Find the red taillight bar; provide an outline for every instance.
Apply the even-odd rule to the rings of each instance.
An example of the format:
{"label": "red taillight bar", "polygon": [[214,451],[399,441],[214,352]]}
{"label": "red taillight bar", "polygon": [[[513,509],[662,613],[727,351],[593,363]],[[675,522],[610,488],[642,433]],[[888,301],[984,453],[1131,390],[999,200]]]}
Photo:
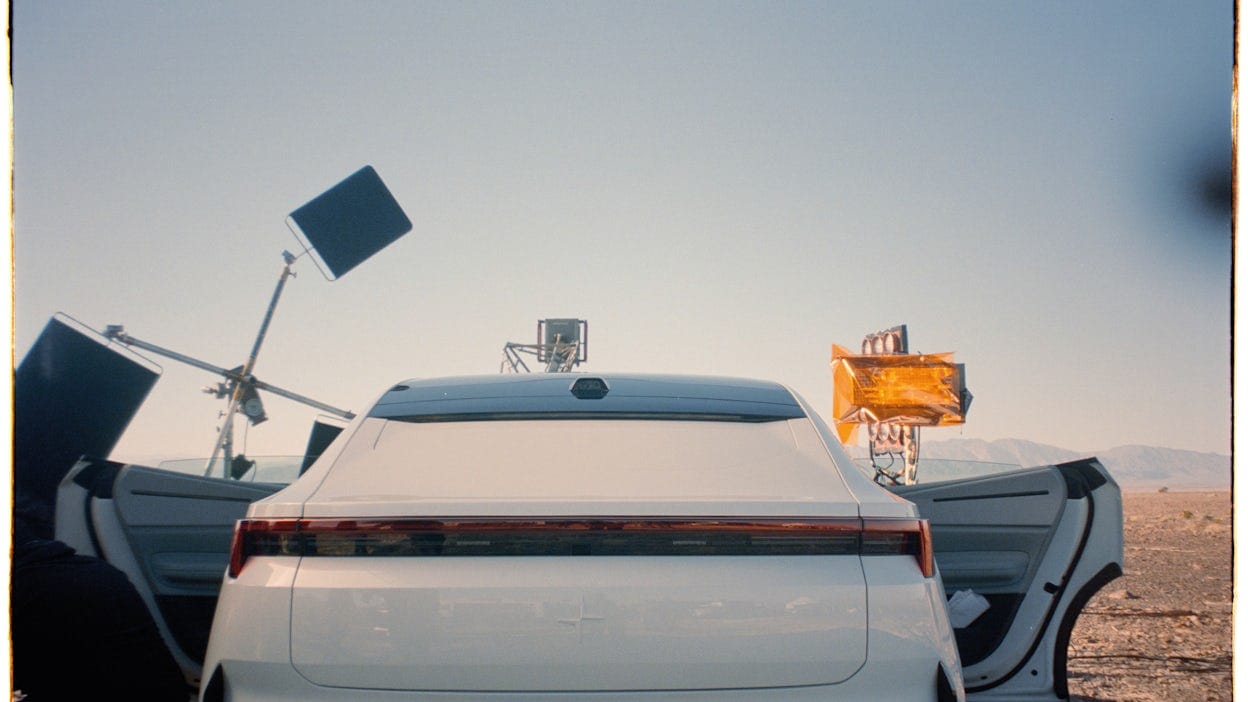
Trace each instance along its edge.
{"label": "red taillight bar", "polygon": [[[475,517],[432,519],[241,519],[236,525],[229,563],[229,577],[236,578],[251,555],[379,555],[374,549],[409,537],[416,542],[388,555],[443,555],[443,545],[467,537],[486,537],[506,544],[493,552],[478,555],[534,555],[534,539],[566,537],[593,539],[601,555],[673,555],[672,545],[662,539],[677,539],[689,554],[774,555],[913,555],[926,578],[935,573],[928,521],[913,519],[803,518],[667,518],[609,517],[579,518],[505,518]],[[550,542],[558,549],[592,548],[564,540]],[[632,548],[620,546],[617,538],[633,538],[638,545]],[[562,555],[591,555],[574,550],[564,550]],[[333,546],[319,546],[323,534]],[[458,555],[474,555],[470,549]],[[481,541],[464,541],[477,546]],[[431,552],[421,551],[423,543]]]}
{"label": "red taillight bar", "polygon": [[299,529],[300,520],[294,519],[249,520],[245,519],[236,521],[231,547],[228,574],[230,578],[236,578],[250,556],[255,554],[260,539],[276,537],[280,539],[280,535],[294,535]]}
{"label": "red taillight bar", "polygon": [[925,519],[906,519],[868,518],[863,520],[863,546],[862,555],[885,555],[902,554],[913,555],[924,577],[930,578],[935,575],[935,562],[929,521]]}

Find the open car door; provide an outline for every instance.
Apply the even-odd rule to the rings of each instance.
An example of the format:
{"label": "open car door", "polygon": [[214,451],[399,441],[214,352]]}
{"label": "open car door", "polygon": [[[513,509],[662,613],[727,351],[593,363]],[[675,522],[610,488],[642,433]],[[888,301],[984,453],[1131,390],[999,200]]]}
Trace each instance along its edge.
{"label": "open car door", "polygon": [[[968,700],[1067,700],[1067,650],[1071,631],[1085,603],[1104,585],[1122,573],[1123,555],[1121,495],[1118,486],[1095,458],[980,477],[888,488],[896,494],[915,503],[931,525],[935,556],[947,596],[979,603],[963,621],[951,610]],[[986,602],[987,609],[973,616]]]}
{"label": "open car door", "polygon": [[197,686],[220,585],[227,566],[234,522],[244,516],[249,504],[281,489],[284,484],[243,482],[221,478],[209,478],[85,457],[74,466],[59,487],[56,503],[56,537],[83,555],[100,557],[125,573],[136,588],[156,622],[161,635],[190,684]]}

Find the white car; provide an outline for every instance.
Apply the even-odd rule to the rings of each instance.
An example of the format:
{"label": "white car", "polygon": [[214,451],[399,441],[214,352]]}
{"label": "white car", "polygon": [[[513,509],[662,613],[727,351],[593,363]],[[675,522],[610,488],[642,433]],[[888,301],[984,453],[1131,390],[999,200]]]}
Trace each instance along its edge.
{"label": "white car", "polygon": [[[287,487],[190,476],[103,461],[82,461],[63,481],[57,503],[58,537],[87,554],[99,554],[132,575],[185,671],[200,678],[201,700],[857,700],[1064,699],[1066,644],[1081,607],[1094,592],[1122,571],[1121,504],[1117,486],[1095,459],[988,476],[884,489],[852,461],[811,407],[784,386],[761,381],[685,376],[543,374],[415,380],[396,385],[344,430],[303,475]],[[987,610],[952,627],[945,596],[968,590]]]}

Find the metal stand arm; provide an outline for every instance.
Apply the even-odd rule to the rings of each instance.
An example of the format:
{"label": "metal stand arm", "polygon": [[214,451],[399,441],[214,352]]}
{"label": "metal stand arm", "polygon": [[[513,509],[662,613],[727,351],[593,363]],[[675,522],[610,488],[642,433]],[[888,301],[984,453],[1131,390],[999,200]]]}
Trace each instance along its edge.
{"label": "metal stand arm", "polygon": [[120,343],[149,351],[222,376],[229,381],[229,386],[218,396],[229,395],[229,404],[224,414],[221,430],[205,469],[205,475],[209,475],[218,456],[224,450],[226,464],[231,460],[233,419],[247,392],[262,389],[349,420],[355,418],[354,414],[260,381],[252,375],[258,355],[287,279],[295,275],[290,268],[296,259],[287,252],[282,252],[285,263],[249,356],[243,366],[235,369],[225,369],[129,336],[119,324],[106,327],[105,336]]}

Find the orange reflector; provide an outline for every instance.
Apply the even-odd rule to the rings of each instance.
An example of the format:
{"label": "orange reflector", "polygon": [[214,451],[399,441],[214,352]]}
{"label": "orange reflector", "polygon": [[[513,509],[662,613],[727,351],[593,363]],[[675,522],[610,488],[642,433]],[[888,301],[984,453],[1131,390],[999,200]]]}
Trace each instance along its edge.
{"label": "orange reflector", "polygon": [[850,437],[854,424],[887,421],[903,425],[932,426],[963,424],[965,420],[965,384],[963,366],[952,362],[953,353],[872,355],[851,354],[847,349],[834,345],[832,349],[833,401],[833,417],[843,442]]}

